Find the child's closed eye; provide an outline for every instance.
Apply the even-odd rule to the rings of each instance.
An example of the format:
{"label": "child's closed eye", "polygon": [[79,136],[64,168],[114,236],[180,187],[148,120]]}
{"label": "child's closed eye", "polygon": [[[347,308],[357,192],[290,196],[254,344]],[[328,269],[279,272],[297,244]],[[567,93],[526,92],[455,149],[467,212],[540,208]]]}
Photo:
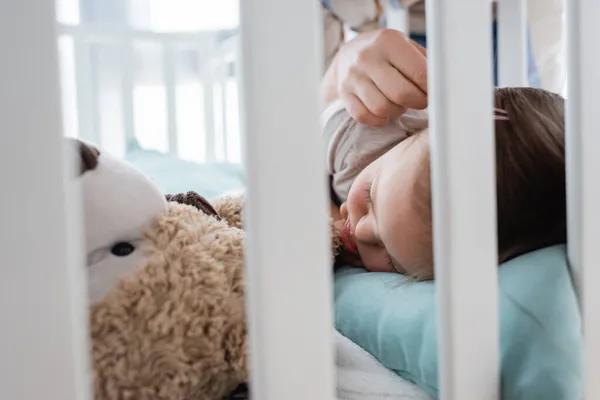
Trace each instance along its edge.
{"label": "child's closed eye", "polygon": [[388,264],[388,265],[391,269],[396,271],[399,272],[398,269],[397,269],[393,259],[392,258],[389,254],[390,253],[386,253],[386,260]]}
{"label": "child's closed eye", "polygon": [[389,267],[393,270],[399,273],[399,274],[406,275],[406,270],[400,266],[400,264],[396,261],[393,258],[387,251],[386,253],[386,260],[388,264]]}

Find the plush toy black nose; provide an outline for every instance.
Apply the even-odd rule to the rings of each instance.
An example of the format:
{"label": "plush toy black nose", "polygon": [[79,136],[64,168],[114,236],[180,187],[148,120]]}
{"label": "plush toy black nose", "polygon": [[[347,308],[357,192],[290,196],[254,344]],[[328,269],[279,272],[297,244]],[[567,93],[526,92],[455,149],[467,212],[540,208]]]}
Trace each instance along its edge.
{"label": "plush toy black nose", "polygon": [[100,154],[99,150],[93,146],[76,139],[68,139],[75,147],[76,151],[78,155],[77,164],[80,177],[87,171],[93,170],[97,167],[98,163],[98,158]]}

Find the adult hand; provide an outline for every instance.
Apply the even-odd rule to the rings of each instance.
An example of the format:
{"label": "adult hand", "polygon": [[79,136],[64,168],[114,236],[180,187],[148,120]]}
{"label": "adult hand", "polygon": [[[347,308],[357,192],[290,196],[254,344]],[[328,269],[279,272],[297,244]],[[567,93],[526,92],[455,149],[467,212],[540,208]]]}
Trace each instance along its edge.
{"label": "adult hand", "polygon": [[406,109],[423,109],[427,107],[427,65],[426,50],[397,30],[385,29],[359,35],[341,48],[332,67],[335,68],[334,78],[337,85],[337,93],[344,103],[350,115],[360,123],[375,126],[382,126],[388,123],[389,119],[403,114]]}

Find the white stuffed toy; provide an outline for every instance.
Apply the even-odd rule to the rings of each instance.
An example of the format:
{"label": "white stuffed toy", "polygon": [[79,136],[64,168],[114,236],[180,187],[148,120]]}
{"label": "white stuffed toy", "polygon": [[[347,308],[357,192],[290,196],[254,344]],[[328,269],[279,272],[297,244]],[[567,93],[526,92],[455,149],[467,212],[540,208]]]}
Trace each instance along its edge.
{"label": "white stuffed toy", "polygon": [[80,141],[74,141],[77,153],[83,201],[85,242],[89,284],[88,290],[91,304],[97,302],[113,287],[119,279],[133,272],[136,266],[140,265],[144,256],[138,248],[143,233],[158,216],[167,209],[167,200],[152,181],[144,174],[125,162]]}

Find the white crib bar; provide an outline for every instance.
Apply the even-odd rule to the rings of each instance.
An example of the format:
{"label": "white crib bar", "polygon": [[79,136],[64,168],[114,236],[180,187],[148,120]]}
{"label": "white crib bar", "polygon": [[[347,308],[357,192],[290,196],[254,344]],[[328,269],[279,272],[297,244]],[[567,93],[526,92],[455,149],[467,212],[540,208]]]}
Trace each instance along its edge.
{"label": "white crib bar", "polygon": [[219,84],[220,119],[222,150],[222,156],[224,161],[229,160],[229,144],[227,120],[228,120],[228,112],[227,73],[229,66],[226,59],[225,54],[219,54],[216,65],[215,74],[215,82]]}
{"label": "white crib bar", "polygon": [[0,399],[86,400],[90,398],[87,351],[87,299],[79,230],[75,229],[79,210],[75,188],[65,180],[62,137],[54,2],[45,0],[0,1],[0,161],[0,179],[3,195],[0,201],[1,238],[0,245],[2,264],[0,271],[0,313],[2,324],[0,348]]}
{"label": "white crib bar", "polygon": [[410,24],[409,5],[405,4],[401,4],[395,0],[384,0],[380,3],[382,7],[385,17],[386,23],[386,27],[388,28],[397,30],[401,32],[408,33],[410,32]]}
{"label": "white crib bar", "polygon": [[178,142],[177,106],[177,72],[175,64],[176,60],[176,52],[174,46],[170,44],[163,44],[161,51],[163,62],[162,68],[163,72],[163,80],[165,89],[167,130],[168,146],[168,150],[170,154],[176,157],[179,153]]}
{"label": "white crib bar", "polygon": [[123,140],[123,156],[127,150],[127,146],[136,138],[134,89],[135,87],[134,79],[135,71],[135,50],[134,41],[126,41],[120,46],[121,50],[122,73],[121,90],[122,108],[124,137]]}
{"label": "white crib bar", "polygon": [[76,111],[78,119],[77,132],[77,137],[90,142],[100,144],[100,132],[99,119],[95,110],[97,110],[97,99],[94,95],[94,91],[91,74],[91,45],[73,36],[74,44],[75,70],[76,101],[77,105]]}
{"label": "white crib bar", "polygon": [[251,388],[253,398],[264,400],[329,400],[334,396],[331,276],[329,253],[326,177],[324,166],[324,147],[319,134],[318,115],[318,86],[321,62],[319,8],[317,1],[244,0],[240,2],[242,54],[244,126],[248,177],[248,270],[249,331],[251,342]]}
{"label": "white crib bar", "polygon": [[489,1],[448,0],[427,0],[427,27],[429,46],[429,101],[431,116],[431,153],[435,255],[438,305],[438,335],[440,366],[440,393],[443,400],[497,399],[499,387],[499,342],[497,292],[497,267],[495,174],[492,101],[491,26],[491,5]]}
{"label": "white crib bar", "polygon": [[597,115],[597,99],[600,92],[600,48],[597,43],[600,36],[600,3],[596,0],[574,0],[569,2],[568,12],[568,58],[567,148],[568,222],[568,250],[570,263],[578,289],[582,309],[585,358],[585,399],[596,399],[600,397],[600,309],[600,292],[597,287],[600,280],[600,247],[598,241],[600,237],[600,181],[597,176],[600,169],[600,158],[597,153],[600,148],[600,120]]}
{"label": "white crib bar", "polygon": [[217,158],[215,129],[216,131],[214,99],[214,73],[211,66],[207,65],[202,74],[203,106],[204,110],[204,114],[205,150],[205,162],[214,162]]}
{"label": "white crib bar", "polygon": [[201,79],[203,99],[203,118],[204,130],[205,134],[204,141],[205,152],[204,156],[206,162],[215,162],[217,159],[216,130],[215,101],[215,72],[213,67],[213,63],[203,61],[207,54],[213,54],[215,50],[215,44],[213,39],[208,45],[204,41],[197,51],[196,61],[204,63],[201,72]]}
{"label": "white crib bar", "polygon": [[520,87],[529,86],[527,72],[528,68],[527,47],[527,29],[526,6],[526,0],[500,0],[498,3],[498,61],[499,87]]}

